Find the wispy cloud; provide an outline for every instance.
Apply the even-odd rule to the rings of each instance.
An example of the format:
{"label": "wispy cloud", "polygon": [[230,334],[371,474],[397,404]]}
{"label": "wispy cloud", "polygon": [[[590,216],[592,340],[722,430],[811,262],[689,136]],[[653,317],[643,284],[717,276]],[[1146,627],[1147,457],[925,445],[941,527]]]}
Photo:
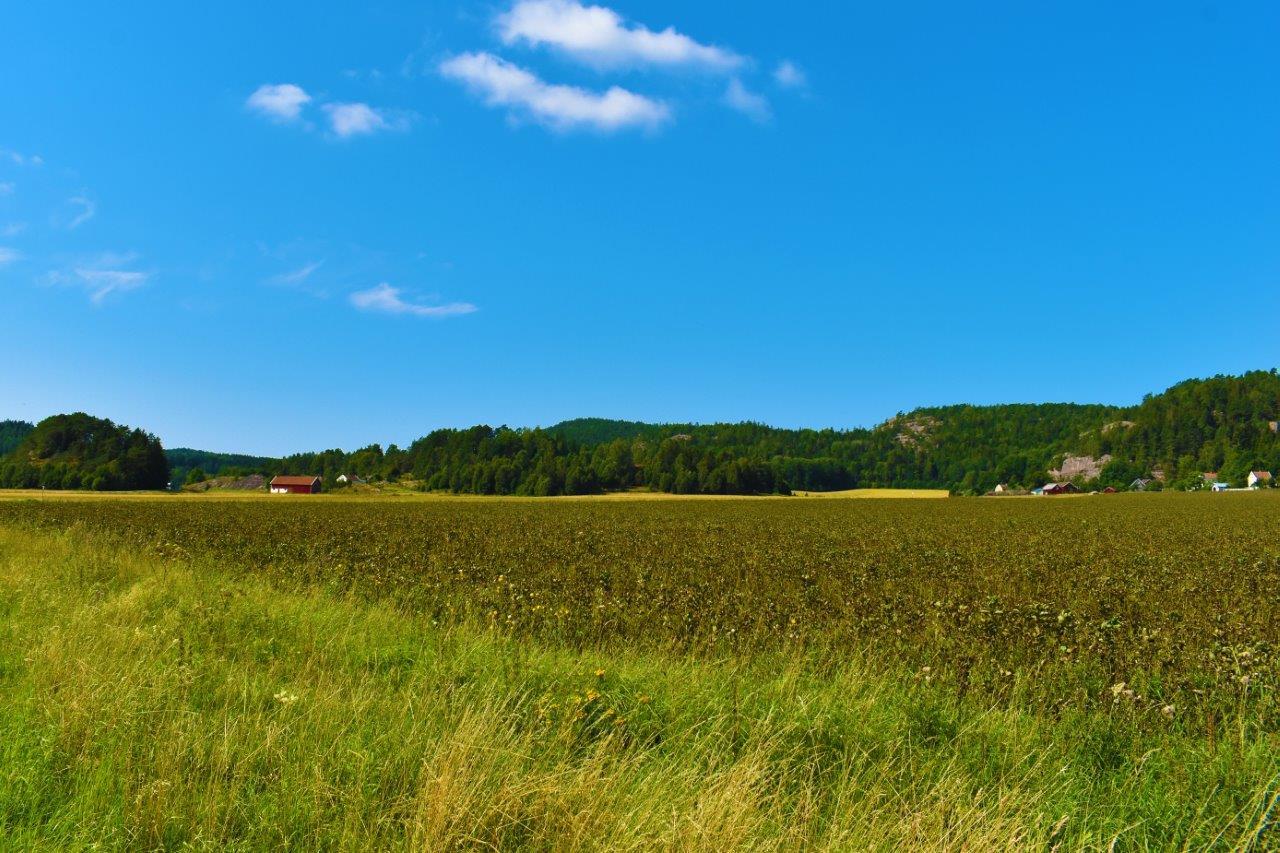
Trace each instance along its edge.
{"label": "wispy cloud", "polygon": [[430,317],[441,318],[472,313],[478,309],[475,305],[468,303],[451,303],[440,305],[429,305],[407,301],[401,296],[402,290],[383,282],[368,290],[351,293],[350,302],[359,310],[395,314],[406,314],[421,317]]}
{"label": "wispy cloud", "polygon": [[744,58],[727,49],[698,42],[670,27],[656,32],[642,25],[628,23],[614,10],[601,6],[587,6],[575,0],[518,0],[509,11],[498,16],[497,25],[500,38],[507,44],[525,43],[534,46],[549,46],[595,67],[658,66],[728,72],[742,67],[746,62]]}
{"label": "wispy cloud", "polygon": [[27,226],[25,222],[9,222],[0,228],[0,237],[13,237],[18,235],[25,231]]}
{"label": "wispy cloud", "polygon": [[807,86],[807,75],[797,66],[789,60],[784,60],[777,65],[773,73],[774,79],[778,86],[789,89],[800,89]]}
{"label": "wispy cloud", "polygon": [[0,182],[0,196],[7,196],[13,194],[15,188],[15,184],[11,182]]}
{"label": "wispy cloud", "polygon": [[305,265],[295,270],[277,275],[270,279],[271,283],[286,285],[297,285],[306,282],[311,276],[317,270],[323,265],[323,261],[316,261]]}
{"label": "wispy cloud", "polygon": [[300,87],[294,84],[264,84],[252,93],[246,101],[246,106],[259,114],[278,122],[290,122],[298,119],[304,106],[313,99]]}
{"label": "wispy cloud", "polygon": [[43,165],[44,161],[42,157],[38,155],[25,155],[16,151],[4,149],[0,149],[0,158],[8,160],[14,164],[20,166],[30,166],[37,167]]}
{"label": "wispy cloud", "polygon": [[151,274],[137,271],[109,270],[78,268],[74,272],[85,284],[90,293],[90,299],[95,304],[101,304],[111,293],[121,293],[141,287],[149,280]]}
{"label": "wispy cloud", "polygon": [[96,214],[96,203],[83,195],[72,197],[66,203],[78,209],[67,222],[65,227],[69,230],[74,230],[92,219]]}
{"label": "wispy cloud", "polygon": [[324,104],[322,108],[328,117],[331,131],[340,138],[371,134],[386,130],[403,130],[408,128],[408,118],[402,114],[394,114],[384,110],[374,108],[364,102]]}
{"label": "wispy cloud", "polygon": [[735,110],[742,113],[758,123],[768,123],[772,117],[772,112],[767,99],[761,95],[750,91],[735,76],[729,83],[724,98],[725,104]]}
{"label": "wispy cloud", "polygon": [[100,304],[113,294],[123,293],[144,286],[152,277],[153,273],[126,268],[134,265],[139,257],[134,253],[105,253],[80,264],[73,265],[68,269],[50,271],[45,277],[46,283],[63,286],[80,286],[88,292],[90,300],[95,304]]}
{"label": "wispy cloud", "polygon": [[602,93],[594,92],[574,86],[548,84],[529,71],[488,53],[464,53],[440,64],[440,72],[446,77],[463,83],[474,92],[482,96],[489,106],[509,108],[515,115],[526,115],[559,131],[585,127],[605,132],[628,128],[656,129],[670,120],[671,112],[666,104],[615,86]]}
{"label": "wispy cloud", "polygon": [[22,254],[13,248],[0,246],[0,266],[5,266],[22,259]]}

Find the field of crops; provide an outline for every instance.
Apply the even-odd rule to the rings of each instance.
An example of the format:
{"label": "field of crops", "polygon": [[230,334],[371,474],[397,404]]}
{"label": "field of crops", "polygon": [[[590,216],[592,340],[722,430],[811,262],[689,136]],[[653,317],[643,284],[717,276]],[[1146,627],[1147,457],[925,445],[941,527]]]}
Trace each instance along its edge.
{"label": "field of crops", "polygon": [[1166,494],[1049,499],[861,500],[554,500],[0,496],[0,835],[15,849],[145,849],[956,850],[1275,849],[1280,803],[1280,704],[1276,700],[1280,611],[1280,496]]}
{"label": "field of crops", "polygon": [[900,667],[904,662],[958,693],[1000,698],[1012,693],[1043,709],[1117,707],[1151,724],[1213,728],[1215,719],[1249,708],[1250,725],[1269,733],[1280,729],[1273,689],[1280,664],[1280,501],[1267,494],[1111,496],[1062,500],[590,502],[255,500],[0,501],[0,524],[79,531],[187,562],[213,558],[288,586],[313,586],[387,600],[441,623],[470,622],[578,648],[650,648],[697,656],[739,656],[781,648],[794,649],[822,667],[856,648]]}

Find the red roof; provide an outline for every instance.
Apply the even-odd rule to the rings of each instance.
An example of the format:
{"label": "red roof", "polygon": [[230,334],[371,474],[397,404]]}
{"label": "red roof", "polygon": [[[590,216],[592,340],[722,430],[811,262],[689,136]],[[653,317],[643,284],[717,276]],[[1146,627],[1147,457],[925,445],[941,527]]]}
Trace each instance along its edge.
{"label": "red roof", "polygon": [[278,475],[271,480],[271,486],[310,486],[319,481],[320,477],[306,476]]}

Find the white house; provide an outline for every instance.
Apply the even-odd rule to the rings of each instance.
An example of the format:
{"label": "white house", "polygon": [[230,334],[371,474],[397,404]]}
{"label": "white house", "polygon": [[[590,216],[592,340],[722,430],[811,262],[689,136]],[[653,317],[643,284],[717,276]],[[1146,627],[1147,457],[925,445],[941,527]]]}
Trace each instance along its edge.
{"label": "white house", "polygon": [[1254,488],[1269,485],[1272,480],[1272,476],[1271,472],[1265,471],[1251,471],[1247,479],[1247,483],[1250,488]]}

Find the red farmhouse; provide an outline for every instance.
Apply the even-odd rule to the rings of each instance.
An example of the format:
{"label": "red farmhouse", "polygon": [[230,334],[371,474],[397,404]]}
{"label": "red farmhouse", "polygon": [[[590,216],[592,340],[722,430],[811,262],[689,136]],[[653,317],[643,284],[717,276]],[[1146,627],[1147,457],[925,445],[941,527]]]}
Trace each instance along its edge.
{"label": "red farmhouse", "polygon": [[275,494],[313,494],[321,492],[321,481],[320,477],[279,475],[273,478],[270,483],[270,493]]}

